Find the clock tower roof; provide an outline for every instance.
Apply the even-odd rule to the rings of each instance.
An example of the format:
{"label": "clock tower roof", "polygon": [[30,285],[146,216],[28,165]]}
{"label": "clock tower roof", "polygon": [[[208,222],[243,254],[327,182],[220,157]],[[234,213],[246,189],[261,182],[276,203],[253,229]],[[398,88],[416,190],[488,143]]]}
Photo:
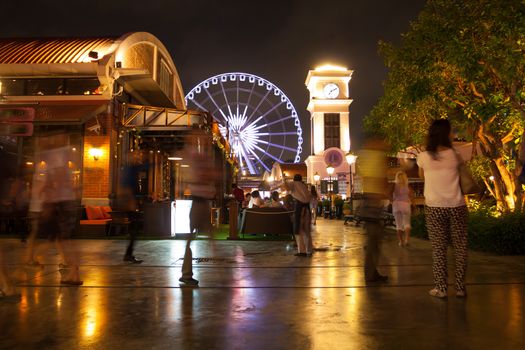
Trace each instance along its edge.
{"label": "clock tower roof", "polygon": [[317,68],[313,70],[309,70],[305,83],[305,84],[311,92],[312,88],[318,83],[320,82],[339,81],[348,84],[351,78],[353,71],[343,67],[334,66],[330,65],[325,65]]}

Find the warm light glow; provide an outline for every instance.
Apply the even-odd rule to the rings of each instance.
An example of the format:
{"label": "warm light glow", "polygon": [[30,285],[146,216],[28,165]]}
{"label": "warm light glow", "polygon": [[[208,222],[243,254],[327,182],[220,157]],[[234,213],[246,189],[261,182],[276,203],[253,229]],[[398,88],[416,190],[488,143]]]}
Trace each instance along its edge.
{"label": "warm light glow", "polygon": [[489,177],[490,181],[494,181],[494,176],[491,176]]}
{"label": "warm light glow", "polygon": [[183,160],[183,159],[182,157],[178,157],[174,156],[172,157],[168,157],[168,160],[177,161]]}
{"label": "warm light glow", "polygon": [[320,175],[316,172],[313,177],[315,182],[317,182],[315,183],[319,182],[320,178]]}
{"label": "warm light glow", "polygon": [[337,66],[329,64],[326,64],[315,68],[316,71],[346,71],[349,70],[345,67]]}
{"label": "warm light glow", "polygon": [[98,148],[90,148],[89,151],[89,155],[92,156],[95,161],[96,161],[101,157],[103,153],[102,149]]}
{"label": "warm light glow", "polygon": [[191,167],[187,164],[181,164],[181,168],[188,168]]}
{"label": "warm light glow", "polygon": [[28,162],[27,160],[26,165],[30,166],[34,164],[33,162],[29,161]]}
{"label": "warm light glow", "polygon": [[333,168],[330,164],[326,169],[328,174],[331,175],[333,174],[335,170],[334,167]]}
{"label": "warm light glow", "polygon": [[274,181],[274,177],[273,176],[269,176],[267,179],[267,182],[271,182],[270,183]]}
{"label": "warm light glow", "polygon": [[351,152],[350,152],[345,155],[348,165],[349,164],[351,165],[354,164],[357,158],[357,156]]}

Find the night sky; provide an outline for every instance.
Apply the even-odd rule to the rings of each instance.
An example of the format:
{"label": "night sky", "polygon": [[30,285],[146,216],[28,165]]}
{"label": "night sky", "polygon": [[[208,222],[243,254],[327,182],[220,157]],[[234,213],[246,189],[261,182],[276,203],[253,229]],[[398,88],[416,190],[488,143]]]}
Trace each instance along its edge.
{"label": "night sky", "polygon": [[304,84],[308,70],[325,63],[339,64],[355,71],[350,84],[350,96],[354,101],[350,108],[352,147],[358,146],[363,117],[368,113],[382,93],[382,84],[387,72],[377,52],[377,42],[381,39],[396,43],[424,6],[425,0],[179,0],[161,0],[137,1],[133,0],[49,1],[15,1],[2,1],[0,8],[0,37],[34,37],[115,36],[134,31],[147,31],[159,38],[169,50],[180,75],[185,92],[207,78],[217,74],[237,71],[258,75],[274,83],[290,98],[301,118],[305,141],[303,159],[309,155],[309,114],[306,110],[308,99],[308,92]]}

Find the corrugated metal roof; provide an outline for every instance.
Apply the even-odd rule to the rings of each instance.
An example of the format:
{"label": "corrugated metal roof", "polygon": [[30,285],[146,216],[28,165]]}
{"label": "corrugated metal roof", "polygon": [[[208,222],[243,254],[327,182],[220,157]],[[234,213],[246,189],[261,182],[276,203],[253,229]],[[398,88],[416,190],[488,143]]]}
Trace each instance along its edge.
{"label": "corrugated metal roof", "polygon": [[0,64],[42,64],[65,63],[82,63],[91,62],[95,59],[89,57],[89,52],[94,51],[98,53],[98,60],[107,54],[117,38],[115,37],[105,37],[101,38],[67,38],[45,39],[0,39]]}

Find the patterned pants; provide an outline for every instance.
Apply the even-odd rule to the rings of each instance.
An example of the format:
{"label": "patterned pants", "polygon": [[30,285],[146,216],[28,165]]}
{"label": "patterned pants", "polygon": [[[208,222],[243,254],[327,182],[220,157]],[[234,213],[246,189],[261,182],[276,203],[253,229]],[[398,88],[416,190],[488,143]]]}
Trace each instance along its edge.
{"label": "patterned pants", "polygon": [[425,206],[426,225],[432,245],[433,251],[433,275],[435,287],[439,290],[445,292],[447,291],[447,250],[450,240],[454,249],[455,267],[455,287],[457,291],[465,291],[465,279],[467,264],[467,229],[468,211],[466,206],[450,208],[440,207],[431,207]]}

